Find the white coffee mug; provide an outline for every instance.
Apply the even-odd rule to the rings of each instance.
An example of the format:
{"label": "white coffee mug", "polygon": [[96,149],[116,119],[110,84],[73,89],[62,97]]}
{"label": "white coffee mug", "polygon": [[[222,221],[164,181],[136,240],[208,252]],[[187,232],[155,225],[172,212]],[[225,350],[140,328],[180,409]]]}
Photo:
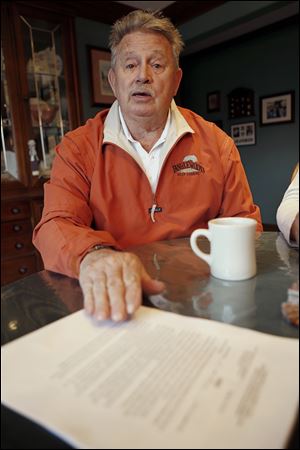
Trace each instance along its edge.
{"label": "white coffee mug", "polygon": [[[226,280],[236,281],[248,279],[256,275],[255,235],[257,222],[253,219],[249,218],[235,217],[230,217],[226,218],[219,218],[208,221],[208,229],[197,229],[191,234],[190,241],[191,247],[195,254],[209,264],[211,268],[211,273],[214,277]],[[204,236],[211,242],[211,250],[210,254],[205,253],[198,248],[197,241],[198,236]]]}

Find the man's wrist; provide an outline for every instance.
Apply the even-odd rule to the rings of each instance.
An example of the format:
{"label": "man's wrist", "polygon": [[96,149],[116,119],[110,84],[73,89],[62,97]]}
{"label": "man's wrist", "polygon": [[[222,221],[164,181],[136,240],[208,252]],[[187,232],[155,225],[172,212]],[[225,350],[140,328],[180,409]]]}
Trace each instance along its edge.
{"label": "man's wrist", "polygon": [[113,247],[108,245],[102,244],[96,244],[87,251],[87,254],[92,252],[95,251],[103,249],[111,249],[112,251]]}

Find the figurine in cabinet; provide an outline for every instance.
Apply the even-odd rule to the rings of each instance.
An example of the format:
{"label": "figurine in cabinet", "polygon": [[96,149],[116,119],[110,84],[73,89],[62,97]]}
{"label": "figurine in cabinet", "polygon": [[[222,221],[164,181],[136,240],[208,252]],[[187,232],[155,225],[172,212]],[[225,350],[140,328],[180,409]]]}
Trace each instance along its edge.
{"label": "figurine in cabinet", "polygon": [[28,146],[30,159],[32,175],[36,176],[39,175],[39,161],[36,149],[36,144],[34,140],[33,139],[28,141]]}

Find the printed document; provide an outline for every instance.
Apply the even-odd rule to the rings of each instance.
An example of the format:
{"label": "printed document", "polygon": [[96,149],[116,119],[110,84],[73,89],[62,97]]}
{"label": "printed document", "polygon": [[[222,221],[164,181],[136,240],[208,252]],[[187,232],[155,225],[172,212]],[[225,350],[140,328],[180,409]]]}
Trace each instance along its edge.
{"label": "printed document", "polygon": [[117,324],[110,321],[97,323],[87,317],[83,309],[3,346],[1,350],[2,403],[38,423],[76,448],[121,449],[192,449],[285,448],[298,413],[299,383],[299,343],[297,339],[283,338],[204,319],[183,316],[142,306],[131,320]]}

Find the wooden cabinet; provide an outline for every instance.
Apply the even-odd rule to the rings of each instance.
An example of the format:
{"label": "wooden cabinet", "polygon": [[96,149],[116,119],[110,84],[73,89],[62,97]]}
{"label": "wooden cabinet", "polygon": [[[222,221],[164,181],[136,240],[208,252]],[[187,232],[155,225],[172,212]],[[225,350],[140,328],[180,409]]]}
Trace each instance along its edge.
{"label": "wooden cabinet", "polygon": [[40,262],[31,241],[32,231],[31,210],[29,201],[21,200],[22,201],[15,200],[7,201],[3,200],[1,210],[1,284],[5,284],[35,272],[40,269]]}
{"label": "wooden cabinet", "polygon": [[2,1],[1,8],[1,166],[1,285],[10,282],[42,269],[42,261],[31,242],[33,229],[40,219],[43,206],[43,184],[49,177],[55,147],[66,132],[80,125],[80,100],[78,82],[75,43],[72,18],[53,9],[50,3],[36,2],[34,6],[21,1]]}

